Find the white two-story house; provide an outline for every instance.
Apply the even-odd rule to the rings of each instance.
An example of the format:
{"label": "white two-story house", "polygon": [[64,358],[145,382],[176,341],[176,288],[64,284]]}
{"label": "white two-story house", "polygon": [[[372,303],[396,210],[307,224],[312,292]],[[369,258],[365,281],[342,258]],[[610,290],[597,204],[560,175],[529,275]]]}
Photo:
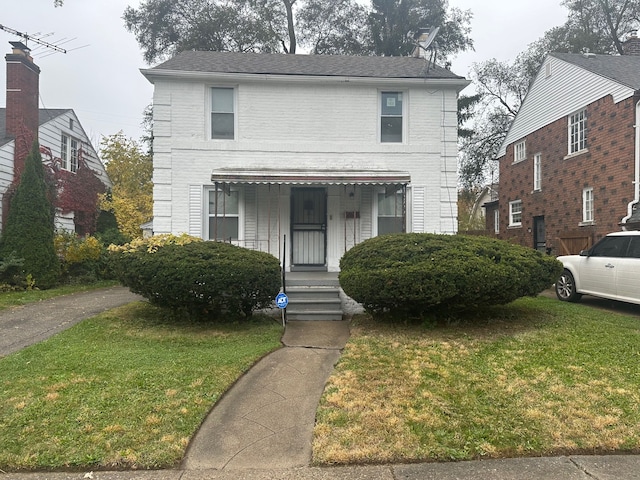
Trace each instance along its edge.
{"label": "white two-story house", "polygon": [[392,232],[456,233],[457,226],[457,100],[459,91],[470,82],[419,57],[364,57],[204,52],[190,50],[142,73],[154,86],[153,113],[154,153],[154,233],[187,233],[208,240],[229,241],[245,247],[269,252],[284,261],[286,270],[314,270],[339,271],[339,259],[352,246],[374,236]]}

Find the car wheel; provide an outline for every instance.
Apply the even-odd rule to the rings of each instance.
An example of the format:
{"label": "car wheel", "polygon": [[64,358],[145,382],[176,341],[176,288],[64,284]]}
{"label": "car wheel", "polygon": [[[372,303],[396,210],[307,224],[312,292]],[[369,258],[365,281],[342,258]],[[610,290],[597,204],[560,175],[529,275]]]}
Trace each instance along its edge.
{"label": "car wheel", "polygon": [[556,282],[555,287],[556,294],[558,299],[562,301],[573,302],[577,302],[581,299],[582,295],[578,293],[577,294],[575,280],[572,274],[568,270],[564,270],[563,272]]}

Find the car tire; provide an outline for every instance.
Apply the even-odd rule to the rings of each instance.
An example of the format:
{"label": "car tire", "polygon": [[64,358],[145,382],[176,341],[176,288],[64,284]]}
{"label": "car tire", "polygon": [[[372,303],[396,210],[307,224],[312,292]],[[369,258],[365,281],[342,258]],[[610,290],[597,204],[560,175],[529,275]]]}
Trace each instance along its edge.
{"label": "car tire", "polygon": [[581,299],[582,295],[577,293],[575,280],[573,276],[566,268],[556,282],[555,287],[556,295],[558,299],[562,301],[573,302],[577,302]]}

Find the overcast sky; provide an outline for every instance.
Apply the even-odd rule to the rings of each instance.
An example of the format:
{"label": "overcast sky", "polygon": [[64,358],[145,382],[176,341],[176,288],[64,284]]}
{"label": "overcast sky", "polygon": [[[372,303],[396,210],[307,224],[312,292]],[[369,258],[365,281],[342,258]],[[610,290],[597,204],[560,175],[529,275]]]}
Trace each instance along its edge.
{"label": "overcast sky", "polygon": [[[149,68],[144,62],[135,38],[124,27],[122,15],[127,5],[138,6],[138,0],[65,0],[64,6],[55,8],[52,0],[21,0],[0,12],[0,25],[29,34],[67,49],[67,54],[53,53],[33,42],[29,43],[35,63],[41,68],[40,83],[40,108],[72,108],[97,149],[101,138],[123,131],[126,136],[138,140],[142,134],[141,122],[143,109],[152,101],[152,85],[141,75],[139,68]],[[473,11],[471,36],[475,44],[475,51],[461,54],[453,60],[452,69],[454,73],[468,77],[471,64],[494,58],[504,61],[510,61],[529,44],[541,37],[546,30],[564,23],[567,13],[558,0],[449,0],[449,5]],[[0,29],[0,45],[4,45],[3,56],[10,51],[9,41],[21,39]],[[6,88],[6,66],[0,69],[0,85]],[[4,107],[7,101],[3,94],[0,105]]]}

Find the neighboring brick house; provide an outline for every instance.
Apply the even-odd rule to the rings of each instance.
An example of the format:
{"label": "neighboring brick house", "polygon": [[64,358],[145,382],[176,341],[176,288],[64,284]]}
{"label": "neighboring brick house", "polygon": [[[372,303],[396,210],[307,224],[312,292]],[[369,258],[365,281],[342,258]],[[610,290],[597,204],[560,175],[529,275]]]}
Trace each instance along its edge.
{"label": "neighboring brick house", "polygon": [[184,52],[154,68],[141,71],[154,86],[154,206],[153,233],[186,233],[210,240],[222,240],[282,257],[286,239],[286,268],[294,270],[324,270],[337,273],[341,256],[356,243],[383,233],[401,231],[455,233],[457,229],[457,96],[469,81],[420,57],[366,57],[198,52]]}
{"label": "neighboring brick house", "polygon": [[[40,69],[33,61],[28,48],[20,42],[10,42],[13,47],[12,53],[6,55],[7,78],[6,101],[6,108],[0,108],[0,203],[4,204],[0,211],[0,226],[9,207],[4,199],[8,188],[15,182],[19,181],[24,162],[32,146],[34,140],[38,140],[44,163],[55,161],[58,167],[71,173],[75,173],[82,159],[102,183],[109,188],[111,184],[104,167],[76,115],[72,109],[38,109]],[[74,212],[64,212],[58,211],[55,220],[57,229],[74,231]]]}
{"label": "neighboring brick house", "polygon": [[500,180],[498,201],[487,204],[487,230],[498,237],[555,254],[577,253],[610,232],[626,227],[640,200],[638,179],[640,166],[640,41],[634,34],[625,42],[626,54],[620,56],[553,53],[547,56],[538,72],[498,154]]}

